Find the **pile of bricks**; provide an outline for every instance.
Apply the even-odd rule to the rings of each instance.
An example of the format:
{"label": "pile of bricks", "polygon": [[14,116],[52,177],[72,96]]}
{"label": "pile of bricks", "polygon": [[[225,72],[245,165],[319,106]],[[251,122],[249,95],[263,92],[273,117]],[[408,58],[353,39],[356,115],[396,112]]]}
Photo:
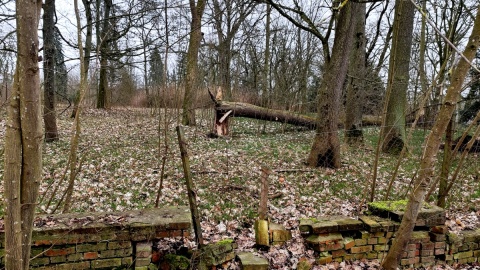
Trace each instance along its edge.
{"label": "pile of bricks", "polygon": [[[375,215],[361,216],[358,220],[346,217],[337,216],[314,219],[304,219],[300,221],[300,231],[306,238],[306,243],[320,253],[317,263],[324,264],[334,261],[338,262],[362,259],[377,259],[382,260],[386,255],[398,230],[403,215],[402,211],[384,212],[374,208]],[[421,212],[415,226],[414,231],[405,251],[402,255],[400,264],[405,267],[414,267],[427,266],[439,263],[467,263],[476,262],[480,254],[480,233],[468,232],[460,236],[447,233],[448,229],[445,225],[445,210],[435,207],[427,207]]]}
{"label": "pile of bricks", "polygon": [[[188,236],[191,229],[191,220],[189,207],[169,207],[119,213],[99,213],[56,215],[48,217],[50,225],[35,228],[32,236],[31,263],[31,269],[134,269],[138,270],[147,269],[152,262],[152,255],[154,243],[158,240],[166,237],[181,236]],[[4,241],[5,234],[0,231],[0,268],[4,267],[5,258]]]}
{"label": "pile of bricks", "polygon": [[306,241],[312,248],[320,253],[317,263],[324,264],[334,261],[340,262],[348,260],[369,259],[381,259],[385,255],[389,248],[389,243],[393,235],[395,229],[398,228],[398,223],[388,220],[379,218],[373,219],[368,216],[364,216],[357,220],[346,217],[340,217],[336,216],[319,220],[306,219],[300,221],[300,231],[307,237]]}
{"label": "pile of bricks", "polygon": [[465,231],[461,234],[457,235],[453,233],[447,233],[446,236],[446,250],[445,259],[448,264],[456,263],[461,264],[480,262],[480,229],[472,231]]}

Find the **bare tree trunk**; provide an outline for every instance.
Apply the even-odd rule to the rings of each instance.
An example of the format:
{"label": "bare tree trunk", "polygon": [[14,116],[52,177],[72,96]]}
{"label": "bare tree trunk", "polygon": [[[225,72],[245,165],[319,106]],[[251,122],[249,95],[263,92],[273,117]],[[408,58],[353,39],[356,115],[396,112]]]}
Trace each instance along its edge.
{"label": "bare tree trunk", "polygon": [[182,124],[187,125],[195,125],[195,112],[194,103],[196,91],[198,88],[198,54],[202,37],[201,26],[201,21],[205,8],[206,0],[197,0],[197,4],[194,0],[189,0],[192,18],[190,36],[187,54],[187,64],[185,88],[184,101],[183,100]]}
{"label": "bare tree trunk", "polygon": [[446,191],[448,184],[448,178],[450,173],[450,169],[452,161],[452,151],[451,147],[453,139],[453,122],[451,118],[447,126],[445,137],[445,143],[443,159],[441,168],[441,172],[439,178],[439,189],[437,199],[437,206],[444,208],[446,205],[446,195],[447,195]]}
{"label": "bare tree trunk", "polygon": [[38,63],[38,28],[42,4],[40,0],[35,1],[17,0],[16,4],[17,46],[18,55],[13,87],[8,112],[8,116],[5,140],[5,162],[4,181],[6,205],[5,222],[5,269],[29,269],[30,253],[30,246],[34,215],[42,171],[42,138],[40,77]]}
{"label": "bare tree trunk", "polygon": [[[88,78],[91,51],[92,47],[93,27],[93,20],[91,4],[92,0],[82,0],[85,9],[86,23],[86,33],[83,60],[84,58],[84,78]],[[80,100],[80,90],[78,90],[75,95],[74,105],[74,109],[72,111],[71,118],[75,118],[79,106]]]}
{"label": "bare tree trunk", "polygon": [[111,34],[111,30],[109,25],[110,17],[110,11],[113,5],[112,0],[104,0],[105,4],[104,11],[103,24],[100,35],[97,39],[99,48],[100,58],[100,62],[99,81],[97,97],[97,109],[103,109],[108,108],[108,80],[107,75],[108,61],[108,57],[109,35]]}
{"label": "bare tree trunk", "polygon": [[44,74],[44,116],[43,114],[45,129],[45,141],[50,142],[58,140],[58,135],[56,118],[55,103],[55,60],[54,29],[55,24],[54,20],[55,10],[55,0],[46,0],[44,5],[43,26],[44,54],[43,70]]}
{"label": "bare tree trunk", "polygon": [[[399,261],[411,235],[413,228],[426,193],[431,181],[432,176],[434,172],[434,165],[442,137],[453,114],[465,78],[468,73],[470,66],[465,59],[461,58],[452,73],[451,84],[448,89],[445,98],[433,127],[426,140],[424,150],[420,164],[419,174],[414,183],[414,188],[409,196],[409,200],[399,230],[396,234],[397,235],[382,265],[386,269],[396,269]],[[478,8],[473,29],[467,45],[463,54],[471,62],[480,46],[480,10]]]}
{"label": "bare tree trunk", "polygon": [[345,127],[345,136],[347,143],[353,143],[362,141],[363,135],[361,128],[362,124],[362,112],[366,70],[365,52],[366,48],[365,31],[365,23],[366,3],[355,3],[355,5],[359,5],[355,20],[355,43],[351,55],[349,69],[350,76],[348,79],[349,82],[347,90]]}
{"label": "bare tree trunk", "polygon": [[348,67],[348,60],[352,46],[354,27],[354,18],[357,14],[357,6],[349,2],[339,12],[331,58],[328,64],[319,90],[317,124],[316,134],[314,140],[307,162],[309,166],[314,167],[320,166],[325,167],[339,168],[341,164],[340,155],[340,142],[338,134],[338,128],[340,104],[340,98]]}
{"label": "bare tree trunk", "polygon": [[87,67],[84,55],[82,39],[82,30],[80,16],[78,6],[78,0],[74,0],[75,11],[77,28],[77,44],[79,49],[80,69],[80,81],[79,102],[74,121],[72,129],[73,129],[73,133],[70,142],[69,166],[70,172],[69,179],[69,183],[65,192],[65,201],[63,209],[64,213],[69,211],[71,206],[71,199],[74,187],[75,178],[78,172],[77,167],[77,153],[81,130],[80,121],[81,109],[81,105],[83,101],[87,88],[88,83],[87,80],[87,76],[88,72],[86,72]]}
{"label": "bare tree trunk", "polygon": [[393,28],[393,37],[389,65],[389,69],[387,87],[387,95],[386,99],[387,105],[387,109],[385,113],[385,118],[382,135],[382,151],[395,154],[399,154],[405,143],[406,133],[405,126],[406,102],[409,77],[409,68],[411,47],[412,43],[415,6],[408,0],[396,0],[394,21]]}

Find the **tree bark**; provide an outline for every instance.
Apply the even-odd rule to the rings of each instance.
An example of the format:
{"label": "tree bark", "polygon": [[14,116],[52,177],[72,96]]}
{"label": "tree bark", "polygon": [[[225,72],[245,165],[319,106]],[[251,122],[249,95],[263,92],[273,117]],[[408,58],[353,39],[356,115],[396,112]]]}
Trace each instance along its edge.
{"label": "tree bark", "polygon": [[331,58],[327,65],[319,91],[317,123],[316,133],[310,153],[308,157],[307,164],[312,167],[316,167],[320,166],[324,167],[339,168],[341,164],[340,155],[340,142],[337,130],[339,121],[340,99],[348,67],[348,60],[352,46],[354,27],[354,15],[357,16],[357,5],[348,2],[339,12]]}
{"label": "tree bark", "polygon": [[[434,171],[436,159],[442,137],[452,116],[466,76],[471,66],[462,57],[452,73],[451,83],[447,90],[447,93],[431,131],[426,140],[424,150],[420,164],[419,174],[414,183],[406,208],[399,230],[396,234],[397,235],[382,265],[386,269],[396,269],[401,256],[411,236],[412,231],[427,190],[430,185],[431,179]],[[478,8],[472,32],[463,54],[470,62],[474,58],[477,51],[480,46],[480,10]]]}
{"label": "tree bark", "polygon": [[[231,117],[244,117],[262,120],[272,121],[285,123],[298,126],[303,126],[313,130],[316,126],[316,120],[315,118],[288,111],[271,109],[253,105],[252,104],[236,102],[216,101],[216,105],[215,109],[218,115],[217,118],[218,120],[222,118],[225,114],[231,111],[230,115],[226,117]],[[217,134],[220,135],[228,135],[226,134]]]}
{"label": "tree bark", "polygon": [[58,134],[56,118],[55,103],[56,103],[55,98],[55,46],[54,44],[55,40],[54,28],[55,24],[54,18],[55,12],[55,0],[46,0],[44,6],[43,25],[44,55],[43,67],[44,75],[44,116],[43,114],[45,129],[45,141],[50,142],[58,140]]}
{"label": "tree bark", "polygon": [[355,43],[350,58],[349,72],[350,76],[348,79],[349,82],[347,90],[345,127],[345,138],[347,143],[355,143],[363,140],[363,134],[361,129],[362,125],[362,112],[365,82],[366,68],[365,53],[366,55],[365,24],[366,3],[356,3],[353,5],[358,5],[358,13],[355,19]]}
{"label": "tree bark", "polygon": [[107,76],[108,62],[109,37],[111,30],[109,25],[110,21],[110,11],[113,5],[112,0],[104,0],[105,5],[104,12],[103,23],[100,36],[97,39],[100,55],[100,62],[99,81],[97,97],[97,109],[103,109],[108,108],[108,80]]}
{"label": "tree bark", "polygon": [[6,207],[5,220],[5,269],[29,269],[30,253],[30,247],[34,215],[42,171],[42,144],[41,101],[40,80],[38,61],[38,52],[39,44],[37,32],[42,4],[40,0],[35,1],[17,0],[16,5],[17,47],[17,61],[13,87],[9,104],[5,143],[5,163],[4,180]]}
{"label": "tree bark", "polygon": [[[82,0],[85,9],[86,23],[86,29],[85,46],[83,47],[84,51],[83,62],[84,60],[84,67],[83,76],[88,79],[89,66],[92,46],[93,28],[93,20],[91,4],[92,0]],[[72,111],[71,118],[75,118],[77,111],[79,107],[80,99],[81,94],[79,89],[75,95],[74,105],[74,109]]]}
{"label": "tree bark", "polygon": [[394,21],[393,26],[393,34],[392,45],[389,63],[389,69],[387,87],[387,108],[385,114],[385,121],[383,126],[382,139],[382,151],[387,153],[398,154],[405,144],[406,133],[405,126],[405,120],[407,96],[407,92],[409,80],[409,69],[412,41],[415,6],[408,0],[396,0]]}
{"label": "tree bark", "polygon": [[195,112],[194,103],[198,82],[198,53],[202,37],[201,26],[201,21],[206,5],[206,0],[197,0],[197,4],[194,0],[189,0],[192,18],[190,36],[187,54],[186,78],[184,99],[182,109],[182,124],[191,126],[195,125]]}

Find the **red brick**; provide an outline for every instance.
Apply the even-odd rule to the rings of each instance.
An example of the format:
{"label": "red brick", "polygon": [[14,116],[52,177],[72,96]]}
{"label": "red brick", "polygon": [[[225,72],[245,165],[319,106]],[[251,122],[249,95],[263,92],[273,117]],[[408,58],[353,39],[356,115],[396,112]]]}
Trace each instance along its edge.
{"label": "red brick", "polygon": [[424,250],[433,250],[435,245],[433,242],[430,242],[426,243],[422,243],[421,245],[421,249]]}
{"label": "red brick", "polygon": [[372,251],[372,246],[361,246],[359,247],[352,247],[351,249],[351,253],[355,253],[353,254],[359,253],[363,253],[367,252]]}
{"label": "red brick", "polygon": [[434,254],[437,255],[441,255],[445,254],[445,249],[435,249],[435,250]]}
{"label": "red brick", "polygon": [[333,258],[336,258],[344,256],[346,253],[346,251],[342,249],[338,250],[336,250],[331,252]]}
{"label": "red brick", "polygon": [[363,246],[367,244],[367,240],[365,239],[355,239],[355,245],[358,246]]}
{"label": "red brick", "polygon": [[367,242],[369,245],[374,245],[378,243],[378,238],[369,238]]}
{"label": "red brick", "polygon": [[54,256],[61,256],[68,255],[76,252],[74,247],[68,247],[70,248],[56,249],[50,249],[45,251],[45,256],[53,257]]}
{"label": "red brick", "polygon": [[448,230],[448,227],[444,225],[439,225],[437,226],[432,226],[430,229],[431,232],[441,234],[446,234]]}
{"label": "red brick", "polygon": [[35,240],[33,244],[35,246],[48,245],[52,245],[52,241],[50,240]]}
{"label": "red brick", "polygon": [[98,257],[98,253],[96,252],[87,252],[85,254],[84,252],[83,258],[86,260],[90,260],[99,258]]}
{"label": "red brick", "polygon": [[351,248],[355,246],[355,241],[352,239],[347,238],[345,239],[344,240],[344,246],[345,250],[349,250]]}
{"label": "red brick", "polygon": [[429,256],[425,257],[421,257],[421,262],[424,263],[430,263],[435,262],[435,257],[433,256]]}
{"label": "red brick", "polygon": [[423,257],[428,256],[433,256],[434,254],[434,250],[422,250],[421,252],[421,256]]}
{"label": "red brick", "polygon": [[415,250],[416,248],[416,244],[408,244],[407,249],[408,250]]}
{"label": "red brick", "polygon": [[165,238],[169,237],[169,232],[167,231],[160,231],[156,232],[156,237],[159,238]]}
{"label": "red brick", "polygon": [[446,244],[444,243],[446,242],[435,242],[435,248],[438,249],[440,248],[445,249]]}

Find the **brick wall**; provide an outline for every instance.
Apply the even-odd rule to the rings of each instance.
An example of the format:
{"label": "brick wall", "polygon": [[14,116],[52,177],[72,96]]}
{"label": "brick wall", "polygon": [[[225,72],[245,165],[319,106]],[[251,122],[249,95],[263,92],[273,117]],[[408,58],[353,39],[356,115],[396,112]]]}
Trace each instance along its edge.
{"label": "brick wall", "polygon": [[[90,213],[59,215],[38,217],[35,222],[36,226],[32,238],[32,251],[31,269],[145,269],[151,263],[152,249],[155,241],[165,237],[186,236],[190,233],[191,219],[188,207],[167,207],[169,208],[143,210],[118,213]],[[5,255],[4,244],[4,232],[0,232],[0,269],[4,266]]]}
{"label": "brick wall", "polygon": [[[372,215],[368,216],[361,216],[358,220],[346,217],[324,217],[320,219],[300,219],[300,230],[308,245],[319,253],[318,264],[325,264],[335,261],[339,262],[360,259],[376,259],[381,260],[385,257],[398,230],[403,215],[391,215],[387,218]],[[412,267],[429,266],[437,264],[457,264],[480,262],[480,229],[473,231],[465,231],[458,235],[450,232],[445,224],[445,210],[439,209],[435,212],[428,208],[427,214],[420,214],[415,226],[414,231],[406,249],[402,256],[400,263],[403,267]],[[384,215],[377,212],[376,214]]]}

